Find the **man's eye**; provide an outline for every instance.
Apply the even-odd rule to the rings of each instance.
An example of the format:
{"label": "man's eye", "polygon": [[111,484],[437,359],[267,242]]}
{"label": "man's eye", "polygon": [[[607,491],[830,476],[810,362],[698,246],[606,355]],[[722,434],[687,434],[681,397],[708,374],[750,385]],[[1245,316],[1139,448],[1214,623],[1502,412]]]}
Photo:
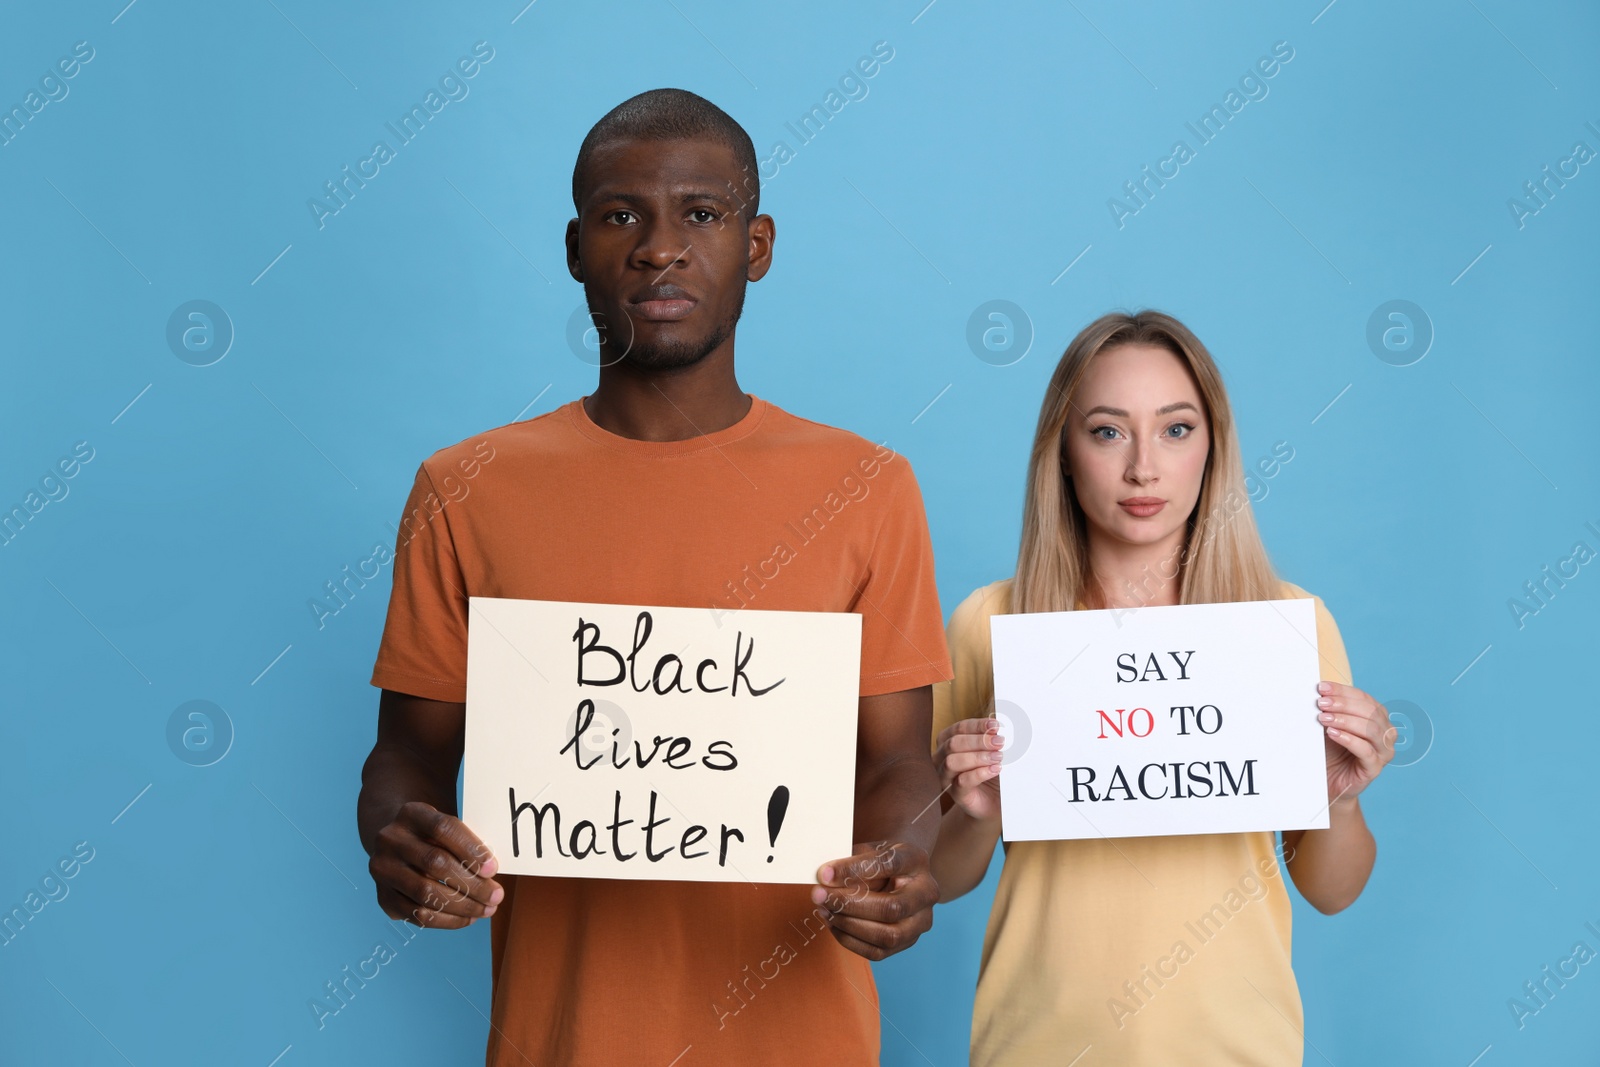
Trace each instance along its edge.
{"label": "man's eye", "polygon": [[607,221],[611,221],[621,224],[625,224],[633,220],[634,216],[632,212],[624,209],[620,209],[610,213],[606,217]]}
{"label": "man's eye", "polygon": [[691,212],[691,216],[696,222],[707,223],[715,221],[720,217],[713,210],[701,208],[702,209],[695,209]]}

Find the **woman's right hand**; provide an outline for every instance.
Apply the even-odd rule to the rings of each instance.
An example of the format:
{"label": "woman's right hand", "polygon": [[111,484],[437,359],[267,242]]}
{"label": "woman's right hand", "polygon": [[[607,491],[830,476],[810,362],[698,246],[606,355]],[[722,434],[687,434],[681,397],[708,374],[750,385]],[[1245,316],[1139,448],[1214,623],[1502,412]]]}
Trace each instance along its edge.
{"label": "woman's right hand", "polygon": [[939,734],[934,760],[941,777],[941,785],[950,795],[956,806],[974,820],[985,821],[996,820],[1000,817],[1001,803],[998,777],[1001,769],[1002,754],[998,720],[993,718],[974,718],[955,722]]}

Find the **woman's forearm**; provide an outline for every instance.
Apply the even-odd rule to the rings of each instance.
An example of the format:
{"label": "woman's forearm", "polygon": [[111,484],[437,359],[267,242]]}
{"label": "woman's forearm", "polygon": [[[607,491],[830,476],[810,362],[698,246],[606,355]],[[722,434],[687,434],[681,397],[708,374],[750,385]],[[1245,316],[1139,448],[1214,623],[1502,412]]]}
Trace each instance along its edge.
{"label": "woman's forearm", "polygon": [[1376,843],[1366,824],[1357,797],[1349,797],[1334,802],[1329,809],[1330,825],[1325,829],[1312,829],[1286,835],[1286,843],[1291,847],[1286,863],[1296,886],[1309,903],[1325,914],[1333,914],[1349,906],[1360,894],[1368,881],[1375,862]]}
{"label": "woman's forearm", "polygon": [[939,903],[947,903],[969,892],[982,882],[1001,831],[1000,820],[975,820],[953,804],[941,819],[938,838],[932,855],[931,868],[940,889]]}

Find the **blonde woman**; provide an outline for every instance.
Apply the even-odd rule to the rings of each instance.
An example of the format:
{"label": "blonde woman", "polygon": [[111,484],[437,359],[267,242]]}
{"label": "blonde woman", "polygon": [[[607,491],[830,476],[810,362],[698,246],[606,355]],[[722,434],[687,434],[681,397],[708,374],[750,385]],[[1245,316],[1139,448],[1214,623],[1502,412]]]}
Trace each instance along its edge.
{"label": "blonde woman", "polygon": [[[935,687],[934,747],[946,792],[932,868],[945,902],[981,883],[1000,834],[1002,741],[994,713],[989,618],[995,614],[1293,598],[1310,594],[1276,578],[1253,521],[1230,405],[1217,367],[1204,346],[1181,322],[1158,311],[1103,315],[1073,339],[1054,373],[1041,409],[1029,467],[1022,538],[1015,575],[974,591],[953,613],[948,630],[955,680]],[[983,947],[974,1011],[971,1053],[975,1065],[1293,1065],[1302,1063],[1303,1016],[1290,955],[1290,907],[1273,832],[1008,843]],[[1319,598],[1314,600],[1323,682],[1288,714],[1317,715],[1325,730],[1330,827],[1283,833],[1283,862],[1301,895],[1324,914],[1340,911],[1359,896],[1373,867],[1376,846],[1364,820],[1358,796],[1393,756],[1394,731],[1383,708],[1351,683],[1346,655],[1335,621]]]}

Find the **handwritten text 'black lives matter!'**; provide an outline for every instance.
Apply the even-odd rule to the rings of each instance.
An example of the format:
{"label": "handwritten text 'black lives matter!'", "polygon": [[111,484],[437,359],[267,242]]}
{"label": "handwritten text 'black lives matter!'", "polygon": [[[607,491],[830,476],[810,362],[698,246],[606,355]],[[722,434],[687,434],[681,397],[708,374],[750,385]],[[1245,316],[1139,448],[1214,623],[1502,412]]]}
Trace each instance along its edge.
{"label": "handwritten text 'black lives matter!'", "polygon": [[[825,613],[741,612],[738,627],[716,627],[708,612],[699,609],[573,605],[472,598],[486,620],[506,604],[539,605],[547,617],[514,639],[501,619],[478,628],[489,632],[483,646],[514,644],[528,659],[469,676],[468,727],[476,742],[467,761],[475,802],[466,821],[483,834],[508,873],[707,880],[811,880],[819,863],[849,852],[859,654],[859,617]],[[818,639],[834,647],[834,656],[816,656]],[[498,792],[497,811],[485,812],[490,788]],[[830,637],[807,636],[820,623]]]}

